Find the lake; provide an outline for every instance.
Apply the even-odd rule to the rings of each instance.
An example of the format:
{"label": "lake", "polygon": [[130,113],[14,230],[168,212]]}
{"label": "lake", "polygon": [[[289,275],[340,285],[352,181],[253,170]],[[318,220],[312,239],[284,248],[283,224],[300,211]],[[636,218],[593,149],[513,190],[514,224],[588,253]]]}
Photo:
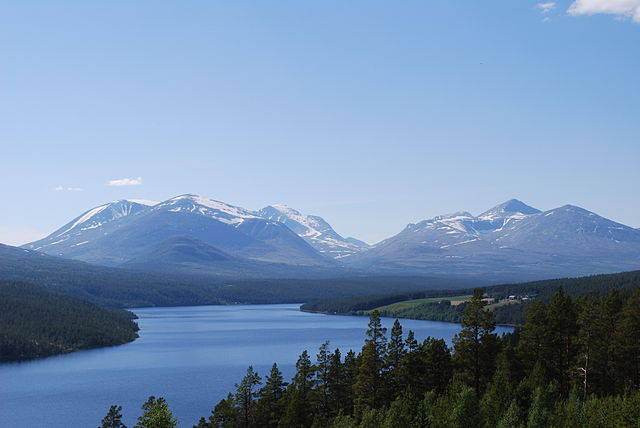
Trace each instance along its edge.
{"label": "lake", "polygon": [[[278,363],[287,380],[293,375],[295,360],[305,348],[314,359],[321,342],[331,340],[331,349],[340,348],[343,354],[350,349],[358,351],[362,346],[368,321],[366,317],[325,315],[300,312],[295,304],[257,305],[144,308],[132,310],[139,316],[140,338],[129,344],[116,347],[85,351],[26,362],[0,365],[0,428],[24,427],[39,428],[97,427],[111,404],[122,405],[125,425],[132,427],[141,412],[140,407],[150,395],[165,397],[182,427],[192,427],[201,416],[208,417],[214,405],[228,394],[242,378],[248,365],[252,365],[264,378],[274,361]],[[458,324],[427,321],[401,320],[405,334],[411,328],[420,342],[428,336],[446,339],[449,343],[460,328]],[[385,318],[382,323],[390,330],[393,320]],[[498,334],[511,330],[505,327],[498,327]]]}

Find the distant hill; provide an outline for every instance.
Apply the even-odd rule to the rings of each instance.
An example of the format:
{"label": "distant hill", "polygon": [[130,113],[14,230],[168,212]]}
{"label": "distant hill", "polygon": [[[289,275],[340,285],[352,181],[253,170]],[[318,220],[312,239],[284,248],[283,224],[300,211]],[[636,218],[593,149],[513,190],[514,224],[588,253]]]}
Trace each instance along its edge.
{"label": "distant hill", "polygon": [[183,278],[93,265],[83,262],[54,257],[38,252],[0,244],[0,280],[22,281],[42,286],[53,291],[87,300],[100,305],[116,307],[167,306],[221,303],[214,294],[218,287],[213,285],[211,280],[202,280],[195,278]]}
{"label": "distant hill", "polygon": [[[306,303],[300,309],[304,311],[338,314],[359,314],[402,302],[416,301],[434,298],[433,302],[424,302],[407,312],[381,313],[386,316],[401,317],[459,322],[465,306],[452,307],[448,304],[439,305],[440,301],[448,300],[447,297],[472,294],[473,288],[449,290],[415,291],[383,295],[358,296],[343,298],[338,298]],[[561,287],[566,294],[573,296],[594,295],[603,295],[613,290],[624,292],[634,290],[640,286],[640,270],[622,273],[598,275],[576,278],[564,278],[516,284],[503,284],[483,287],[487,296],[499,300],[512,296],[526,296],[547,303],[552,295]],[[522,322],[524,304],[520,299],[517,304],[495,307],[498,322],[508,324],[517,324]]]}
{"label": "distant hill", "polygon": [[134,320],[135,315],[125,310],[103,308],[79,299],[54,293],[36,285],[12,281],[0,281],[0,362],[15,361],[42,357],[79,350],[123,344],[135,340],[138,328]]}
{"label": "distant hill", "polygon": [[[466,288],[479,283],[475,281],[455,279],[420,277],[366,277],[307,279],[234,279],[213,278],[205,275],[167,273],[163,274],[99,266],[78,261],[49,256],[39,252],[0,244],[0,279],[29,282],[40,285],[50,290],[81,298],[101,305],[119,307],[199,305],[237,303],[295,303],[329,298],[394,293],[415,290],[429,290],[447,288]],[[200,257],[200,252],[206,257],[218,257],[223,261],[234,260],[232,256],[212,249],[205,244],[195,243],[186,238],[176,238],[171,245],[158,247],[160,264],[164,260],[173,264],[172,271],[183,262],[182,251],[193,252],[188,259]],[[185,272],[194,272],[186,265]]]}
{"label": "distant hill", "polygon": [[640,269],[640,231],[604,218],[581,208],[569,205],[543,212],[516,200],[510,200],[476,217],[467,212],[459,212],[408,225],[402,232],[373,246],[368,250],[342,259],[352,267],[370,272],[397,274],[476,277],[496,281],[522,281],[570,276],[580,276],[599,273],[611,273]]}

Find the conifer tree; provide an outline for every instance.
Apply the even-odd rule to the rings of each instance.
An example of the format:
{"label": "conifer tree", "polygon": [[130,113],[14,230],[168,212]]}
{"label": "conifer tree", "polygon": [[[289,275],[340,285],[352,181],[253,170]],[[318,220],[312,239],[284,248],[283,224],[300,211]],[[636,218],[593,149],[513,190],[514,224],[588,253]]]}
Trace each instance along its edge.
{"label": "conifer tree", "polygon": [[216,404],[209,419],[212,426],[217,427],[236,427],[239,416],[239,412],[235,402],[234,395],[230,393],[228,393],[227,397]]}
{"label": "conifer tree", "polygon": [[483,293],[482,289],[475,289],[472,297],[467,303],[467,307],[463,314],[462,329],[454,338],[455,354],[456,359],[462,370],[462,374],[473,387],[478,396],[488,381],[493,372],[494,362],[498,347],[497,336],[492,333],[495,328],[494,313],[485,308],[485,304],[482,300]]}
{"label": "conifer tree", "polygon": [[135,428],[173,428],[177,427],[177,421],[168,407],[168,405],[165,399],[161,397],[156,399],[154,396],[150,396],[148,400],[142,405],[143,414],[139,417]]}
{"label": "conifer tree", "polygon": [[545,387],[547,388],[537,387],[533,392],[532,398],[527,420],[527,428],[546,428],[551,424],[553,404],[554,401],[553,396],[553,390],[551,386]]}
{"label": "conifer tree", "polygon": [[385,388],[382,384],[382,370],[384,366],[386,347],[386,328],[383,329],[378,311],[374,310],[370,315],[369,328],[366,333],[367,337],[360,358],[357,377],[355,387],[355,403],[357,416],[361,416],[364,408],[377,408],[381,404],[383,393]]}
{"label": "conifer tree", "polygon": [[316,383],[316,387],[319,398],[319,413],[321,418],[324,419],[328,418],[330,411],[330,396],[332,392],[332,377],[331,379],[332,354],[329,349],[329,341],[325,341],[321,346],[317,355],[316,374],[317,381]]}
{"label": "conifer tree", "polygon": [[285,428],[305,427],[311,425],[313,418],[313,413],[309,411],[314,407],[313,390],[314,383],[313,379],[314,375],[314,369],[308,353],[305,349],[296,362],[296,372],[290,385],[285,395],[286,408],[283,416],[280,420],[278,426]]}
{"label": "conifer tree", "polygon": [[125,424],[122,421],[122,416],[121,412],[123,407],[116,405],[112,405],[109,410],[105,417],[102,419],[101,424],[99,428],[127,428]]}
{"label": "conifer tree", "polygon": [[520,417],[520,411],[515,400],[513,400],[498,422],[498,423],[494,425],[490,425],[485,422],[485,426],[489,426],[497,428],[524,428],[524,426],[521,422]]}
{"label": "conifer tree", "polygon": [[258,394],[257,388],[261,382],[261,377],[254,370],[252,366],[249,366],[245,375],[240,384],[236,384],[235,402],[239,409],[240,416],[239,425],[244,428],[252,426],[255,413],[255,399]]}
{"label": "conifer tree", "polygon": [[640,388],[640,288],[637,288],[631,295],[625,304],[620,315],[615,336],[616,358],[616,364],[619,388],[620,390],[629,389],[636,389]]}
{"label": "conifer tree", "polygon": [[550,351],[551,359],[549,360],[550,368],[549,376],[559,382],[560,392],[565,398],[569,392],[573,375],[572,369],[577,355],[577,315],[575,306],[570,296],[566,295],[561,288],[552,296],[548,309],[548,330],[550,342]]}
{"label": "conifer tree", "polygon": [[257,408],[257,418],[264,427],[276,427],[281,416],[283,403],[282,398],[284,394],[287,383],[283,381],[283,376],[276,363],[274,363],[268,376],[265,380],[265,383],[258,393],[259,401]]}
{"label": "conifer tree", "polygon": [[414,332],[411,330],[408,331],[407,337],[405,341],[407,352],[412,352],[418,349],[419,344],[415,338]]}
{"label": "conifer tree", "polygon": [[392,328],[386,356],[385,366],[386,372],[386,383],[388,387],[389,401],[393,400],[400,392],[401,386],[401,375],[402,377],[401,367],[402,361],[405,355],[405,345],[403,337],[402,327],[397,318]]}
{"label": "conifer tree", "polygon": [[503,412],[512,404],[517,408],[517,403],[511,403],[513,395],[509,362],[505,353],[502,353],[498,358],[497,367],[493,377],[481,401],[481,409],[485,426],[487,428],[492,428],[497,426],[499,421],[503,422],[504,418],[501,418]]}
{"label": "conifer tree", "polygon": [[464,387],[458,395],[456,403],[449,416],[449,422],[448,426],[451,428],[461,428],[480,427],[481,425],[480,411],[476,394],[472,388]]}

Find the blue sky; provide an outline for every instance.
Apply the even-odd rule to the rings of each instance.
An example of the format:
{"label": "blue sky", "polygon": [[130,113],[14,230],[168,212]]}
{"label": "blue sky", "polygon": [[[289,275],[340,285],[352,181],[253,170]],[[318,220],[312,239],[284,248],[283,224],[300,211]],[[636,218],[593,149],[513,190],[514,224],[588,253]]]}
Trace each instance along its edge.
{"label": "blue sky", "polygon": [[[0,213],[0,243],[19,244],[41,237],[89,208],[111,200],[129,198],[164,200],[181,193],[195,193],[251,209],[278,202],[325,218],[341,233],[374,242],[399,232],[407,223],[462,209],[476,214],[514,196],[544,211],[570,202],[634,227],[640,227],[640,0],[518,1],[439,0],[401,1],[358,0],[262,1],[0,1],[0,195],[5,204]],[[125,179],[119,187],[108,182]]]}

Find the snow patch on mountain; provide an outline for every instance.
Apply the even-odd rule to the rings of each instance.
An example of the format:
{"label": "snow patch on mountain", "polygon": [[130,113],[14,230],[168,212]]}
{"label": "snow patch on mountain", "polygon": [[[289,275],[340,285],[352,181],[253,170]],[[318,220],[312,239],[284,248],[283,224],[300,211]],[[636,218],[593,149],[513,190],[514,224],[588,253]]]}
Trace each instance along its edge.
{"label": "snow patch on mountain", "polygon": [[170,206],[169,212],[185,212],[194,213],[213,218],[224,223],[236,226],[240,225],[247,219],[255,219],[260,217],[245,209],[214,200],[191,194],[186,194],[175,197],[153,207],[153,209],[160,210]]}
{"label": "snow patch on mountain", "polygon": [[297,210],[282,204],[275,204],[266,207],[256,212],[256,214],[264,218],[282,223],[291,229],[295,233],[306,241],[322,254],[335,259],[341,259],[352,255],[365,249],[367,246],[357,244],[362,241],[352,239],[346,239],[340,235],[322,218],[318,216],[309,215],[305,215]]}

